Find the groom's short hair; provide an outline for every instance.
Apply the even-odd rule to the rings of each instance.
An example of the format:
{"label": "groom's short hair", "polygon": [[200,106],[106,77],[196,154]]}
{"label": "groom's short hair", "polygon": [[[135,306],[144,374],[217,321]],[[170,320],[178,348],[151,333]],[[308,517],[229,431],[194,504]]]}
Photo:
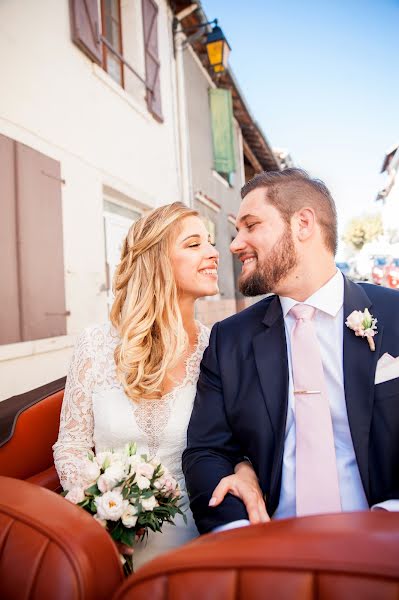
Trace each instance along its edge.
{"label": "groom's short hair", "polygon": [[319,179],[311,178],[307,172],[298,168],[289,168],[282,171],[265,171],[256,175],[241,188],[241,197],[243,198],[254,189],[262,188],[266,190],[265,200],[279,210],[282,217],[286,223],[290,223],[292,215],[302,207],[308,205],[315,210],[317,221],[321,228],[325,246],[335,255],[337,248],[337,216],[335,203],[326,185]]}

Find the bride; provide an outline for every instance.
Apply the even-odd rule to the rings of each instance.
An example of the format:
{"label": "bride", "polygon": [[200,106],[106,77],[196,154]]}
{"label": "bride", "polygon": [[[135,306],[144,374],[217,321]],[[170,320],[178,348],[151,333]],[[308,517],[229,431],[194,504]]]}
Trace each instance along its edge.
{"label": "bride", "polygon": [[[198,535],[189,507],[181,464],[182,453],[186,446],[186,432],[193,405],[202,354],[208,344],[209,330],[194,318],[194,301],[200,297],[214,295],[218,292],[218,253],[211,243],[206,229],[197,212],[177,202],[154,210],[132,225],[123,244],[121,259],[114,277],[115,298],[110,315],[110,322],[86,328],[77,340],[65,388],[58,439],[53,448],[55,464],[63,489],[68,490],[82,482],[80,476],[82,463],[91,447],[97,452],[122,446],[135,440],[139,453],[158,458],[176,477],[183,491],[187,525],[178,514],[175,520],[176,527],[165,523],[161,534],[149,533],[148,539],[135,547],[134,560],[136,568],[156,556],[188,541]],[[245,503],[250,514],[254,504],[262,505],[262,496],[251,468],[243,463],[236,468],[236,474],[222,480],[214,494],[218,505],[228,491],[240,496]]]}

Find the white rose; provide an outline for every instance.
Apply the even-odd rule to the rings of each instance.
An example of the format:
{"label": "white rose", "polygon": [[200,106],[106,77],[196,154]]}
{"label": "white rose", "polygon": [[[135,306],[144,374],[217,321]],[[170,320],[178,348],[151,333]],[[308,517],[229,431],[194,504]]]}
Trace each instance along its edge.
{"label": "white rose", "polygon": [[109,491],[95,498],[95,502],[97,509],[97,514],[99,519],[115,521],[119,520],[128,505],[128,501],[123,499],[121,492],[115,491]]}
{"label": "white rose", "polygon": [[84,463],[81,474],[82,479],[87,487],[88,487],[96,482],[101,473],[100,468],[96,462],[89,460]]}
{"label": "white rose", "polygon": [[151,479],[153,475],[155,470],[154,466],[148,463],[140,463],[137,467],[136,473],[137,475],[141,475],[147,479]]}
{"label": "white rose", "polygon": [[135,526],[137,521],[137,509],[133,506],[130,503],[123,513],[121,518],[122,522],[125,527],[130,528]]}
{"label": "white rose", "polygon": [[116,462],[113,464],[111,464],[99,478],[97,484],[100,491],[104,493],[111,490],[121,481],[126,477],[126,465],[121,462]]}
{"label": "white rose", "polygon": [[364,318],[364,314],[360,311],[355,310],[348,316],[345,324],[350,328],[356,331],[362,329],[362,322]]}
{"label": "white rose", "polygon": [[74,504],[77,504],[85,499],[84,489],[81,487],[74,487],[70,490],[69,490],[65,498]]}
{"label": "white rose", "polygon": [[135,479],[135,481],[137,484],[140,490],[146,489],[150,487],[150,480],[147,478],[141,475],[137,475]]}
{"label": "white rose", "polygon": [[142,463],[141,458],[135,455],[134,456],[130,456],[128,459],[128,464],[130,465],[132,473],[133,472],[137,472],[137,471]]}
{"label": "white rose", "polygon": [[154,496],[152,495],[151,497],[147,498],[142,498],[141,501],[142,507],[144,511],[152,511],[157,505],[158,507],[158,503]]}

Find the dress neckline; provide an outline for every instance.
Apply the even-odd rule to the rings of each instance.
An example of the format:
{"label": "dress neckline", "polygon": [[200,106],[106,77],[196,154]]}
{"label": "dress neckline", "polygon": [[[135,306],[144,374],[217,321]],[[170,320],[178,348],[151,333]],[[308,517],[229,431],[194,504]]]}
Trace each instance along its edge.
{"label": "dress neckline", "polygon": [[196,323],[198,327],[197,341],[194,348],[193,352],[185,358],[185,374],[183,378],[180,383],[179,383],[168,392],[164,394],[158,399],[154,399],[149,401],[160,402],[164,402],[168,400],[176,394],[187,386],[190,381],[190,376],[192,371],[192,367],[195,367],[199,358],[203,351],[202,345],[204,334],[204,330],[205,328],[200,321],[196,320]]}

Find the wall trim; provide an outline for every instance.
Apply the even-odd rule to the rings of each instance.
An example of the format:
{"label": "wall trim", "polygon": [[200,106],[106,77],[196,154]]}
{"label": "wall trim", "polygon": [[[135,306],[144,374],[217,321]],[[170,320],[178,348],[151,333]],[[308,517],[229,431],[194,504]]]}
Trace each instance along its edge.
{"label": "wall trim", "polygon": [[215,212],[218,213],[221,211],[221,205],[219,204],[208,196],[200,192],[196,192],[194,198],[195,196],[195,199]]}

